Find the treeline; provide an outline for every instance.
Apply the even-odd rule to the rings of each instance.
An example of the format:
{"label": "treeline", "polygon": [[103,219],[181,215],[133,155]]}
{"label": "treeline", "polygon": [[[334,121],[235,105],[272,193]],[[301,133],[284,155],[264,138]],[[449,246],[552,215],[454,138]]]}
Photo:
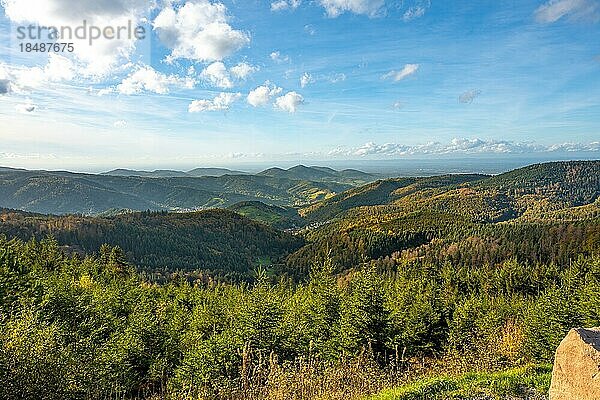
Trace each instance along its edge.
{"label": "treeline", "polygon": [[[1,238],[0,243],[0,398],[88,399],[119,398],[247,398],[251,392],[262,397],[290,398],[299,389],[293,377],[302,374],[305,382],[314,370],[347,371],[356,359],[370,358],[372,371],[403,371],[416,359],[443,360],[449,366],[464,364],[470,368],[495,368],[550,361],[556,346],[570,327],[600,325],[600,260],[599,256],[578,257],[563,263],[523,263],[513,260],[482,266],[456,264],[450,259],[439,265],[424,259],[370,261],[341,275],[333,273],[337,269],[328,258],[313,263],[309,278],[298,285],[285,279],[273,280],[260,271],[253,284],[191,284],[186,280],[175,280],[165,285],[152,284],[138,276],[120,249],[104,245],[97,257],[66,256],[52,239],[26,242]],[[357,376],[344,375],[347,385],[352,385]]]}
{"label": "treeline", "polygon": [[47,216],[6,210],[0,213],[0,234],[27,240],[33,237],[39,240],[49,235],[54,236],[60,244],[81,255],[96,253],[104,243],[120,246],[128,259],[155,281],[164,282],[175,272],[194,278],[233,281],[251,280],[253,271],[260,265],[276,272],[283,268],[283,257],[303,245],[302,239],[253,221],[231,211],[216,209],[192,213],[145,212],[121,214],[113,217]]}
{"label": "treeline", "polygon": [[339,272],[368,261],[386,257],[394,260],[413,259],[423,259],[437,265],[449,262],[457,266],[468,266],[480,267],[499,264],[508,259],[514,259],[521,263],[555,263],[564,264],[581,255],[589,256],[600,250],[600,224],[597,217],[571,221],[557,220],[519,220],[503,223],[477,223],[462,215],[428,211],[407,212],[402,208],[391,206],[356,208],[342,218],[306,233],[307,245],[288,256],[287,261],[292,270],[303,271],[317,258],[330,257],[339,268]]}
{"label": "treeline", "polygon": [[489,188],[505,192],[511,196],[538,195],[550,198],[554,201],[564,201],[576,206],[594,202],[598,197],[600,189],[600,161],[571,161],[569,162],[558,162],[532,165],[490,178],[480,182],[478,186],[484,188]]}

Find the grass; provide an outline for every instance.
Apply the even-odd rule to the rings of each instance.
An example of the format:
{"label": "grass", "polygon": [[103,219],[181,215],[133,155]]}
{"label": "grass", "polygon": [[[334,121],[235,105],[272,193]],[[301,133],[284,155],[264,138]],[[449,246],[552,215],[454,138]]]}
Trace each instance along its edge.
{"label": "grass", "polygon": [[493,373],[471,373],[454,377],[448,376],[429,378],[416,381],[400,387],[385,390],[376,395],[365,398],[365,400],[429,400],[466,399],[478,400],[527,399],[527,400],[544,399],[550,385],[552,366],[548,365],[537,365]]}

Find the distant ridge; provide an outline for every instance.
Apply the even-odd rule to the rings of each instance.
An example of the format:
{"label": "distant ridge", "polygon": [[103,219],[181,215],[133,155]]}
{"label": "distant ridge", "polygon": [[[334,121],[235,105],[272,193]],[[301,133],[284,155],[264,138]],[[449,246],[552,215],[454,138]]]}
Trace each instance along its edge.
{"label": "distant ridge", "polygon": [[244,172],[222,168],[197,168],[186,172],[175,170],[162,170],[146,171],[126,169],[117,169],[102,173],[101,175],[129,177],[139,177],[160,178],[183,177],[218,177],[226,175],[248,175]]}
{"label": "distant ridge", "polygon": [[183,177],[188,176],[185,172],[173,170],[164,170],[144,171],[124,169],[117,169],[102,173],[101,175],[119,176],[130,177],[154,177],[158,178],[171,177]]}
{"label": "distant ridge", "polygon": [[217,207],[226,208],[245,201],[243,212],[269,222],[281,211],[257,203],[298,208],[302,216],[310,222],[325,222],[358,207],[391,206],[404,209],[421,209],[466,215],[482,221],[503,221],[523,215],[531,217],[544,215],[568,207],[582,206],[593,203],[598,199],[600,191],[600,161],[573,161],[536,164],[494,176],[473,174],[445,175],[423,178],[401,178],[380,180],[374,175],[352,170],[337,171],[326,167],[310,167],[299,165],[288,169],[271,168],[255,175],[246,174],[236,175],[234,170],[208,169],[193,170],[197,174],[231,172],[220,176],[190,176],[191,172],[160,170],[149,172],[150,176],[136,176],[134,170],[117,170],[98,175],[55,171],[34,171],[0,168],[0,207],[55,214],[81,213],[89,216],[107,212],[112,214],[121,210],[157,210],[182,212]]}
{"label": "distant ridge", "polygon": [[217,177],[225,175],[249,175],[248,173],[241,171],[233,170],[222,168],[197,168],[186,172],[188,173],[186,174],[193,177],[210,176]]}
{"label": "distant ridge", "polygon": [[[244,174],[236,176],[235,171],[227,170],[228,174],[217,176],[194,176],[181,172],[185,176],[171,176],[179,171],[155,171],[139,177],[139,171],[125,170],[117,170],[102,174],[86,174],[61,171],[31,171],[5,168],[0,170],[0,207],[52,214],[63,214],[78,213],[88,215],[94,215],[124,209],[141,211],[148,210],[173,211],[183,212],[217,207],[226,207],[242,201],[260,201],[273,205],[301,205],[317,202],[365,182],[354,182],[344,178],[337,178],[315,181]],[[216,171],[199,170],[195,172],[202,174]]]}
{"label": "distant ridge", "polygon": [[377,175],[367,173],[352,169],[347,169],[340,171],[338,171],[328,167],[297,165],[286,170],[281,168],[276,167],[270,168],[259,173],[260,176],[267,176],[281,178],[318,181],[323,180],[334,180],[342,178],[352,180],[362,181],[365,183],[377,179]]}

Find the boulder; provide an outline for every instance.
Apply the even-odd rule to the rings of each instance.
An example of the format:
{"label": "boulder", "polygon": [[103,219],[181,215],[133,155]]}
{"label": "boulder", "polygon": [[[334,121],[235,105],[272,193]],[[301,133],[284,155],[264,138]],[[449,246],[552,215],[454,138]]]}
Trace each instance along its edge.
{"label": "boulder", "polygon": [[600,400],[600,328],[580,329],[572,329],[561,343],[557,350],[553,369],[550,393],[550,400]]}

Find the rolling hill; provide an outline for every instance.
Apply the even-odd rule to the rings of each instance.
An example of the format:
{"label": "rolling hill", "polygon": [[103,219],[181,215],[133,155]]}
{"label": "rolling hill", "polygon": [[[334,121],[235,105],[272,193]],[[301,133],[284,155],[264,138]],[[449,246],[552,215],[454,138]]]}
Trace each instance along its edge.
{"label": "rolling hill", "polygon": [[600,240],[600,209],[598,201],[600,194],[600,161],[563,162],[534,165],[492,177],[479,175],[454,175],[426,178],[394,179],[379,181],[337,195],[318,203],[302,208],[300,213],[311,223],[302,231],[308,243],[288,258],[288,264],[300,270],[316,258],[328,255],[341,270],[372,260],[388,257],[429,257],[433,262],[442,264],[450,259],[476,265],[503,261],[512,254],[524,262],[564,262],[578,253],[590,252]]}
{"label": "rolling hill", "polygon": [[338,171],[331,168],[314,166],[308,167],[303,165],[299,165],[288,169],[284,169],[275,167],[262,171],[257,175],[281,178],[299,180],[315,181],[320,182],[335,182],[353,184],[363,184],[377,179],[377,175],[367,173],[355,170],[349,169]]}
{"label": "rolling hill", "polygon": [[[299,167],[292,170],[272,170],[261,175],[251,175],[192,178],[164,178],[130,177],[0,169],[0,206],[33,212],[90,214],[104,211],[103,217],[64,216],[56,217],[20,212],[3,212],[0,232],[24,238],[52,233],[64,244],[85,252],[94,251],[104,241],[122,246],[135,263],[152,268],[198,270],[217,276],[224,275],[246,279],[258,259],[271,261],[287,255],[286,267],[276,267],[298,277],[306,276],[308,269],[317,259],[329,256],[341,271],[368,262],[388,258],[395,260],[426,256],[436,262],[457,261],[479,265],[498,262],[514,253],[525,262],[551,262],[568,260],[577,251],[586,254],[600,238],[600,161],[538,164],[495,176],[473,174],[379,180],[359,187],[324,181],[293,180],[282,176],[292,174],[297,178],[316,178],[333,173],[325,168]],[[199,213],[132,213],[131,210],[179,210],[213,206],[230,208]],[[293,229],[294,236],[285,235],[276,229]],[[235,234],[236,224],[242,232]]]}
{"label": "rolling hill", "polygon": [[327,198],[352,187],[350,183],[322,182],[256,175],[233,175],[194,177],[149,177],[82,174],[66,172],[32,171],[3,168],[0,172],[0,207],[43,213],[61,214],[78,213],[92,215],[115,209],[144,210],[188,211],[213,207],[226,207],[242,201],[261,201],[269,204],[289,206],[307,204]]}
{"label": "rolling hill", "polygon": [[469,214],[473,220],[493,222],[515,218],[524,214],[531,215],[537,210],[556,210],[594,203],[600,194],[600,161],[581,161],[579,162],[558,162],[532,165],[495,176],[477,175],[450,175],[422,178],[407,178],[380,180],[358,188],[354,188],[317,203],[302,208],[300,213],[310,221],[324,222],[357,207],[388,205],[406,211],[426,210],[453,213],[464,216]]}
{"label": "rolling hill", "polygon": [[197,276],[239,281],[250,279],[254,269],[260,264],[267,268],[277,268],[285,255],[299,248],[303,244],[301,239],[282,232],[228,210],[209,210],[191,213],[176,213],[154,212],[129,213],[111,217],[53,216],[5,209],[0,211],[0,233],[12,238],[27,240],[33,237],[40,240],[51,234],[66,249],[72,252],[88,254],[97,252],[104,243],[119,246],[125,251],[127,258],[156,279],[180,270],[187,275],[193,272]]}
{"label": "rolling hill", "polygon": [[410,194],[418,192],[425,189],[456,185],[482,179],[487,176],[482,175],[448,175],[444,176],[423,178],[404,178],[381,180],[341,193],[318,203],[306,207],[301,210],[301,214],[310,221],[322,221],[330,219],[338,215],[355,207],[382,205],[390,204],[399,199]]}

